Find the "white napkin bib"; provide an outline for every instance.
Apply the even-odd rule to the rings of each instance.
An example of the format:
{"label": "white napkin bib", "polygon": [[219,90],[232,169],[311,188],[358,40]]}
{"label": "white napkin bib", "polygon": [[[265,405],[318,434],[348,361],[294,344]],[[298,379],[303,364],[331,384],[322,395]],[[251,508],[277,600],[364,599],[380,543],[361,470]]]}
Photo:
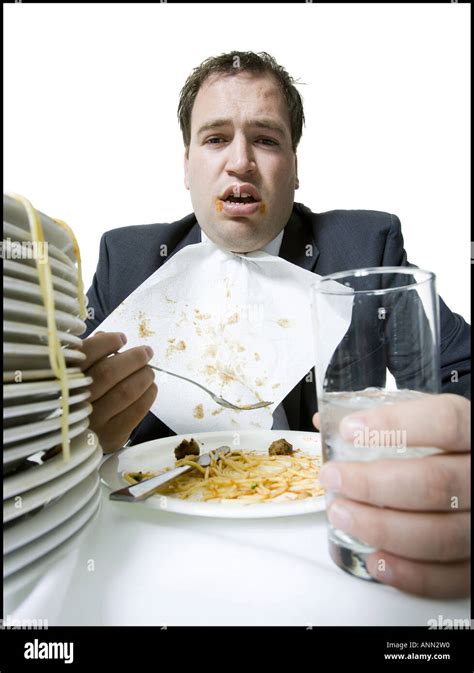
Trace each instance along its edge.
{"label": "white napkin bib", "polygon": [[[310,288],[320,277],[279,257],[261,251],[242,255],[226,251],[208,240],[180,250],[141,285],[99,326],[102,331],[124,331],[128,337],[127,347],[149,344],[155,352],[151,364],[193,379],[234,404],[247,405],[263,400],[273,402],[270,407],[249,411],[233,411],[219,406],[203,391],[197,387],[165,374],[156,373],[159,391],[151,411],[177,434],[234,429],[271,429],[273,411],[316,363],[311,312]],[[335,321],[335,332],[327,324],[326,329],[332,345],[328,352],[332,353],[344,334],[349,323],[350,312],[346,321]]]}

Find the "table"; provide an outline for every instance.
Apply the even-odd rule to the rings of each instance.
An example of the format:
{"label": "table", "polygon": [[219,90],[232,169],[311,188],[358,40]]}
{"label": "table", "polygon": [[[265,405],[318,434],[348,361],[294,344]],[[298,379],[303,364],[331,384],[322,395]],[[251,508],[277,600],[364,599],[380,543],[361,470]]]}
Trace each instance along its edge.
{"label": "table", "polygon": [[388,586],[354,578],[335,566],[327,552],[325,512],[272,519],[235,520],[185,516],[148,508],[143,505],[108,501],[108,487],[102,484],[103,496],[100,514],[80,541],[80,546],[49,567],[37,583],[4,602],[5,613],[14,618],[47,619],[50,626],[103,625],[151,625],[155,626],[196,625],[300,626],[339,625],[388,625],[427,626],[428,619],[465,619],[470,617],[470,599],[442,601],[411,596]]}

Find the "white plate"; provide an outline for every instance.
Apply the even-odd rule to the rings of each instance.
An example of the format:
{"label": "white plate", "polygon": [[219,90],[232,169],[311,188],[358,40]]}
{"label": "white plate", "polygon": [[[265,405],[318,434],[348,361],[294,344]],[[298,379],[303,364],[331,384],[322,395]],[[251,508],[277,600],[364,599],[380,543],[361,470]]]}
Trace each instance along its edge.
{"label": "white plate", "polygon": [[[28,231],[4,219],[3,224],[4,237],[7,237],[7,243],[11,248],[11,242],[32,241],[28,223]],[[53,258],[62,263],[65,267],[70,269],[69,276],[72,280],[76,271],[74,261],[49,239],[45,235],[45,240],[48,240],[48,259]],[[36,260],[32,261],[36,264]]]}
{"label": "white plate", "polygon": [[[3,374],[3,389],[3,399],[10,399],[13,397],[19,397],[23,395],[18,392],[24,389],[19,387],[33,384],[37,385],[49,383],[57,383],[58,379],[52,369],[28,369],[18,372],[18,369],[10,371],[4,371]],[[66,375],[69,381],[79,381],[86,377],[79,367],[66,367]],[[17,386],[17,393],[14,393],[13,386]],[[78,389],[79,385],[69,386],[69,388],[74,387]],[[46,379],[54,379],[54,381],[49,381]],[[25,381],[32,383],[24,383]],[[12,386],[8,385],[12,382]],[[8,387],[8,391],[4,390]]]}
{"label": "white plate", "polygon": [[[43,345],[47,345],[48,341],[48,331],[46,327],[35,326],[33,331],[31,324],[4,320],[3,325],[4,335],[8,335],[8,340],[23,343],[30,343]],[[62,345],[76,346],[80,347],[82,343],[82,339],[67,332],[59,331],[57,333]]]}
{"label": "white plate", "polygon": [[33,541],[44,535],[58,526],[80,510],[94,495],[99,487],[100,481],[99,474],[94,472],[61,497],[37,512],[11,523],[9,526],[4,526],[3,545],[3,553],[8,554]]}
{"label": "white plate", "polygon": [[7,577],[20,570],[60,545],[69,538],[76,532],[90,519],[100,506],[101,498],[100,484],[93,498],[74,515],[66,521],[38,539],[3,557],[3,576]]}
{"label": "white plate", "polygon": [[[22,494],[3,501],[3,519],[4,523],[8,522],[44,505],[59,497],[78,484],[89,475],[98,468],[103,456],[102,448],[98,444],[93,454],[86,460],[70,471]],[[81,441],[86,441],[88,435],[84,434]]]}
{"label": "white plate", "polygon": [[[18,261],[11,259],[3,259],[4,269],[4,274],[11,277],[25,280],[37,284],[39,283],[37,268],[35,262],[33,266],[34,260],[24,260]],[[61,268],[61,263],[56,260],[49,258],[50,265],[52,273],[52,281],[54,289],[58,290],[71,296],[77,298],[78,290],[78,286],[76,281],[66,280],[71,277],[70,268],[65,273]],[[61,277],[63,274],[66,278]],[[59,270],[57,267],[59,264]]]}
{"label": "white plate", "polygon": [[[43,345],[24,343],[16,343],[18,342],[4,340],[3,347],[3,355],[9,357],[15,355],[25,359],[39,357],[49,356],[49,350],[47,345]],[[86,359],[85,353],[77,349],[73,349],[61,348],[65,358],[78,362]]]}
{"label": "white plate", "polygon": [[[277,439],[284,438],[293,445],[294,449],[299,448],[310,455],[321,456],[320,433],[289,431],[246,431],[237,432],[233,431],[224,431],[175,436],[154,440],[133,446],[117,455],[113,455],[104,462],[100,470],[101,478],[112,491],[129,484],[122,477],[123,473],[131,471],[153,471],[175,466],[174,449],[184,439],[194,438],[200,444],[201,454],[223,445],[244,450],[254,450],[266,453],[270,444]],[[159,495],[150,497],[142,503],[135,503],[133,508],[139,504],[159,510],[191,515],[224,518],[265,518],[296,515],[325,510],[324,496],[287,502],[248,504],[227,502],[223,503],[199,502],[181,499],[167,495],[164,499]],[[234,442],[234,437],[239,437],[240,441],[238,447]],[[130,507],[130,503],[116,503],[120,506]]]}
{"label": "white plate", "polygon": [[[3,286],[4,296],[36,304],[44,307],[42,295],[39,286],[29,281],[8,277],[10,276],[3,274]],[[55,290],[53,293],[55,308],[72,314],[78,317],[80,312],[78,299],[59,291]]]}
{"label": "white plate", "polygon": [[[60,393],[61,386],[57,379],[49,381],[43,380],[29,382],[7,383],[3,385],[3,396],[5,401],[22,398],[26,398],[35,400],[44,397]],[[79,370],[76,372],[71,369],[67,369],[67,385],[69,390],[80,388],[91,385],[93,381],[92,377],[86,376]],[[48,376],[42,375],[35,377],[40,379],[47,378],[54,378],[54,374],[51,370],[47,370]],[[14,378],[10,378],[11,373],[14,377],[15,372],[7,373],[7,379],[14,380]],[[23,379],[25,379],[25,373],[23,373]],[[32,374],[31,370],[28,374]]]}
{"label": "white plate", "polygon": [[71,471],[78,465],[85,461],[94,452],[98,445],[98,440],[96,435],[92,431],[88,431],[73,439],[70,446],[71,456],[69,461],[65,462],[61,452],[51,458],[45,463],[31,468],[25,471],[17,473],[4,477],[3,499],[6,500],[20,494],[24,493],[64,474]]}
{"label": "white plate", "polygon": [[[14,601],[19,592],[26,589],[30,592],[36,583],[53,563],[57,563],[66,555],[78,548],[89,529],[99,517],[100,511],[100,506],[89,520],[75,533],[62,544],[38,559],[24,567],[7,578],[4,578],[3,588],[4,594],[4,599]],[[12,613],[17,604],[15,604],[12,610],[7,608],[7,613]]]}
{"label": "white plate", "polygon": [[[61,444],[62,438],[61,430],[42,435],[40,439],[36,439],[26,442],[21,442],[20,444],[8,447],[4,447],[3,454],[3,464],[12,467],[12,464],[32,456],[40,451],[46,451],[57,445]],[[68,431],[68,438],[71,439],[85,431],[89,425],[88,415],[86,418],[76,423],[71,424]]]}
{"label": "white plate", "polygon": [[[73,242],[66,230],[59,225],[50,217],[36,209],[36,211],[40,218],[43,230],[44,238],[61,250],[73,263],[75,260],[73,249]],[[4,194],[3,205],[3,219],[21,228],[29,234],[30,228],[27,212],[22,204],[12,197]]]}
{"label": "white plate", "polygon": [[[31,423],[24,423],[4,430],[3,434],[4,452],[9,450],[8,444],[20,441],[48,433],[61,428],[61,417],[58,417]],[[89,416],[92,412],[93,407],[90,403],[85,402],[69,409],[68,420],[69,426]]]}
{"label": "white plate", "polygon": [[[4,317],[8,319],[26,321],[33,324],[31,329],[34,329],[34,325],[47,326],[45,307],[31,303],[14,299],[6,298],[4,301]],[[86,329],[86,323],[80,319],[61,310],[56,310],[55,314],[57,329],[65,331],[69,331],[74,334],[81,335]]]}
{"label": "white plate", "polygon": [[[3,413],[3,420],[12,419],[18,417],[24,417],[31,418],[33,423],[34,418],[39,414],[49,414],[57,409],[61,409],[61,400],[58,398],[44,401],[38,401],[33,403],[8,406],[4,406]],[[73,395],[69,396],[69,407],[80,402],[87,400],[91,394],[89,390],[85,390]]]}
{"label": "white plate", "polygon": [[[4,341],[3,347],[4,363],[4,367],[10,371],[24,371],[32,369],[36,370],[42,367],[46,368],[50,362],[49,355],[49,350],[47,346],[32,344],[21,344]],[[81,351],[74,349],[62,348],[62,352],[65,359],[66,364],[76,364],[85,360],[87,356]]]}

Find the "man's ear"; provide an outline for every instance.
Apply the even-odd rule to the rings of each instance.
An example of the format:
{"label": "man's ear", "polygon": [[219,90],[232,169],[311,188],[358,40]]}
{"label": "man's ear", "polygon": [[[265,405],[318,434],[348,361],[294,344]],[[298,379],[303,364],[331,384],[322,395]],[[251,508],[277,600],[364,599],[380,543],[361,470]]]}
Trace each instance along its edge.
{"label": "man's ear", "polygon": [[185,149],[184,160],[184,181],[185,187],[188,191],[189,189],[189,165],[188,148]]}
{"label": "man's ear", "polygon": [[295,157],[295,189],[296,191],[299,187],[298,170],[298,162],[296,154]]}

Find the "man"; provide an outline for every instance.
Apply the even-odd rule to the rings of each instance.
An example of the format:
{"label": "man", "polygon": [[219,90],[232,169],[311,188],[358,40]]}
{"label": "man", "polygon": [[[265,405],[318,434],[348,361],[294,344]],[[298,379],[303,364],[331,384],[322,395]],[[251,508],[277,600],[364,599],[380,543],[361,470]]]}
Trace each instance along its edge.
{"label": "man", "polygon": [[[234,52],[207,60],[193,71],[182,90],[178,112],[185,146],[184,167],[186,189],[190,190],[194,213],[170,225],[148,225],[115,230],[103,235],[97,272],[88,295],[96,317],[88,325],[88,334],[126,297],[165,261],[158,252],[166,244],[169,258],[186,245],[202,241],[201,232],[219,246],[241,254],[261,249],[320,274],[358,267],[407,265],[398,217],[371,211],[338,211],[317,215],[293,200],[298,181],[296,149],[301,136],[304,119],[301,99],[288,73],[267,54]],[[369,558],[369,571],[381,581],[413,593],[442,597],[467,595],[469,578],[469,471],[470,451],[469,428],[469,326],[441,302],[441,375],[444,394],[351,415],[344,420],[341,430],[350,438],[365,425],[371,430],[405,429],[409,445],[438,446],[445,453],[425,459],[328,464],[320,473],[324,485],[341,496],[332,503],[328,515],[334,525],[380,549]],[[83,341],[87,359],[83,367],[94,379],[92,390],[93,413],[90,421],[106,452],[118,449],[131,436],[134,443],[173,433],[148,411],[158,392],[148,363],[153,355],[149,347],[137,347],[118,353],[127,339],[124,334],[100,333]],[[301,381],[284,401],[277,427],[309,430],[317,407],[314,382]],[[317,413],[313,423],[319,428]]]}

